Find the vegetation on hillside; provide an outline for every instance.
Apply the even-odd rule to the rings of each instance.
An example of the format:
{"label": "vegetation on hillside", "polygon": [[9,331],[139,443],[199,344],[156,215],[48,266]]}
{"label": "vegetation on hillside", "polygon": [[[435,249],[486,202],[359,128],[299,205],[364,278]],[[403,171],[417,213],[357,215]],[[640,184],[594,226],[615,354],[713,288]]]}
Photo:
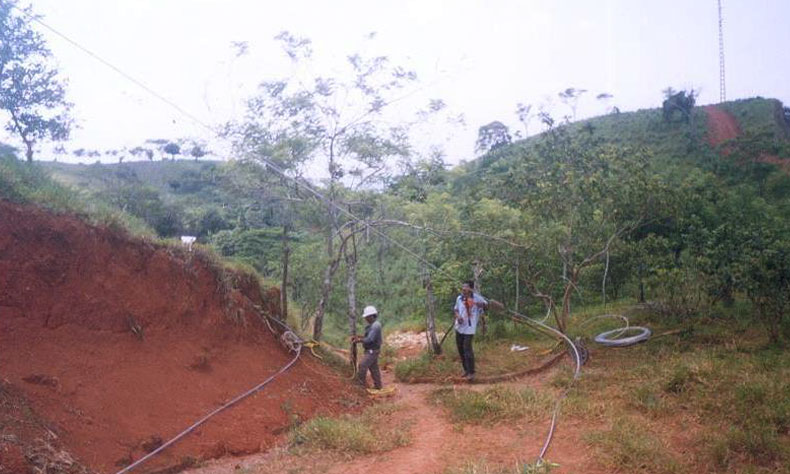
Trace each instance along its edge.
{"label": "vegetation on hillside", "polygon": [[[660,311],[692,317],[707,314],[740,298],[753,302],[757,319],[775,342],[787,336],[787,303],[774,295],[785,295],[790,178],[778,165],[759,161],[762,154],[790,157],[782,123],[776,123],[777,101],[754,99],[724,104],[740,122],[743,135],[717,149],[706,141],[706,114],[698,108],[691,123],[664,121],[659,110],[614,114],[553,128],[544,134],[493,149],[476,161],[448,171],[439,157],[419,162],[391,176],[384,191],[349,190],[337,182],[339,200],[355,202],[352,211],[372,224],[355,237],[357,300],[381,305],[387,322],[426,321],[426,284],[430,279],[433,301],[442,319],[460,281],[473,276],[476,268],[483,293],[533,316],[550,311],[565,325],[576,307],[627,297],[652,301]],[[85,165],[45,164],[57,180],[77,187],[90,201],[106,203],[134,215],[163,236],[191,234],[215,246],[222,255],[250,264],[267,277],[280,279],[283,265],[283,225],[287,223],[290,265],[288,288],[307,325],[321,297],[321,279],[328,261],[319,248],[327,242],[320,232],[323,204],[291,184],[263,175],[259,164],[175,161]],[[347,331],[346,257],[339,259],[327,307],[327,330],[331,341],[339,342]],[[401,243],[422,257],[423,264],[397,246]],[[268,181],[268,187],[254,191],[256,184]]]}

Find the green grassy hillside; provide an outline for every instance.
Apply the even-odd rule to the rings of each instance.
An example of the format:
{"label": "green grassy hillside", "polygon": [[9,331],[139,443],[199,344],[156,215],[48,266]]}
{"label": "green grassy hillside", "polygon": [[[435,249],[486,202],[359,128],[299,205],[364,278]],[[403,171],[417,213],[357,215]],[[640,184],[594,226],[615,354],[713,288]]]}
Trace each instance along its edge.
{"label": "green grassy hillside", "polygon": [[[707,124],[707,115],[702,107],[695,107],[689,124],[676,120],[668,123],[663,119],[661,109],[648,109],[600,116],[570,124],[565,127],[570,135],[583,138],[597,144],[603,143],[634,148],[643,147],[649,150],[660,168],[696,166],[706,163],[715,151],[708,143]],[[736,119],[743,135],[760,138],[766,148],[784,142],[790,138],[790,124],[783,121],[781,101],[773,99],[754,98],[728,102],[717,105],[728,112]],[[487,154],[468,165],[472,171],[496,174],[507,171],[514,160],[533,149],[543,138],[542,133]]]}

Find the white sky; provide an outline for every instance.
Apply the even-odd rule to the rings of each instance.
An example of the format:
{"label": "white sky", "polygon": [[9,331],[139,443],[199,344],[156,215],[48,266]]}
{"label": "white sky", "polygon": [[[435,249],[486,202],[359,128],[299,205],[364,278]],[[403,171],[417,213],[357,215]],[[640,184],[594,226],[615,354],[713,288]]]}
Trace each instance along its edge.
{"label": "white sky", "polygon": [[[294,0],[278,2],[255,0],[34,0],[32,5],[43,21],[212,125],[219,125],[243,112],[242,100],[263,80],[285,76],[290,66],[272,37],[284,30],[312,39],[316,56],[329,71],[360,47],[364,34],[377,31],[376,52],[415,69],[422,80],[418,99],[443,98],[454,113],[464,113],[468,127],[430,131],[431,141],[446,142],[449,163],[472,158],[478,127],[494,120],[503,121],[514,131],[520,128],[514,112],[518,102],[539,104],[551,96],[556,116],[568,113],[556,95],[569,86],[590,90],[579,106],[579,118],[604,113],[604,106],[593,98],[602,91],[615,95],[612,104],[624,111],[659,106],[664,87],[701,89],[699,103],[718,102],[717,0],[399,0]],[[79,126],[66,148],[109,149],[139,145],[147,138],[209,137],[207,132],[59,37],[42,29],[69,85],[69,94]],[[786,0],[724,0],[728,100],[760,95],[790,102],[790,58],[786,48],[790,41],[790,2]],[[251,54],[235,60],[232,41],[248,41]],[[6,134],[0,140],[19,144]],[[418,139],[424,146],[428,141],[424,133]],[[531,133],[538,130],[537,120],[531,124]]]}

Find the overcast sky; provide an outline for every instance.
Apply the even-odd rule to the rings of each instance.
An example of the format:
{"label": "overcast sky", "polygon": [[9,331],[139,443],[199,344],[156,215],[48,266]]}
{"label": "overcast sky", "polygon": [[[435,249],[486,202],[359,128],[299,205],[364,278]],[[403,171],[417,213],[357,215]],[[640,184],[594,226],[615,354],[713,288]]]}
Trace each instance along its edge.
{"label": "overcast sky", "polygon": [[[375,52],[415,68],[420,78],[419,92],[413,99],[442,98],[454,112],[466,115],[466,128],[448,128],[440,132],[450,163],[472,158],[478,126],[497,119],[518,130],[515,104],[553,102],[555,116],[568,113],[557,99],[557,93],[570,86],[590,90],[579,106],[579,118],[602,114],[606,107],[593,97],[604,91],[614,96],[610,103],[625,111],[660,106],[661,90],[667,87],[700,89],[699,104],[718,102],[719,91],[717,0],[403,0],[399,1],[315,0],[35,0],[32,5],[43,21],[213,126],[238,116],[243,110],[242,100],[263,80],[287,76],[290,67],[272,37],[284,30],[312,39],[319,66],[330,70],[359,48],[366,33],[376,32]],[[41,28],[69,85],[69,95],[79,127],[65,148],[109,149],[139,145],[148,138],[208,137],[208,132],[57,36]],[[724,0],[727,99],[763,96],[790,102],[790,27],[790,0]],[[249,42],[249,54],[237,59],[231,44],[235,41]]]}

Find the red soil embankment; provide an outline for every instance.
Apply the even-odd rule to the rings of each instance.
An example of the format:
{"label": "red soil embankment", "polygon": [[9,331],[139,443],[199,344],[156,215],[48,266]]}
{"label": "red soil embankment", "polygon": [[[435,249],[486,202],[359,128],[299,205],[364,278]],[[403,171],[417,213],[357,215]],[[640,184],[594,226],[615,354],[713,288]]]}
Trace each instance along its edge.
{"label": "red soil embankment", "polygon": [[[742,132],[737,120],[727,111],[714,105],[704,106],[708,120],[707,130],[708,142],[715,147],[724,144],[728,141],[738,138]],[[780,157],[766,153],[762,153],[753,160],[756,162],[773,164],[778,166],[787,173],[790,173],[790,159]],[[721,152],[726,156],[733,151],[725,145]],[[777,113],[777,121],[783,121],[783,117]]]}
{"label": "red soil embankment", "polygon": [[[113,472],[156,447],[157,439],[167,440],[216,407],[268,377],[292,359],[262,322],[253,305],[258,305],[271,314],[278,312],[278,291],[274,289],[262,296],[256,281],[249,277],[223,272],[201,254],[130,238],[116,231],[93,227],[72,216],[55,216],[36,208],[0,202],[0,378],[20,393],[52,432],[52,438],[85,465],[100,472]],[[338,412],[359,400],[342,381],[324,367],[304,356],[290,371],[258,393],[216,417],[138,471],[148,472],[194,459],[253,452],[267,448],[296,417],[305,418],[317,413]],[[24,450],[24,435],[0,439],[0,453],[4,443]]]}
{"label": "red soil embankment", "polygon": [[728,112],[714,105],[704,106],[707,117],[708,142],[713,146],[717,146],[729,140],[737,138],[741,132],[740,127],[736,119]]}

